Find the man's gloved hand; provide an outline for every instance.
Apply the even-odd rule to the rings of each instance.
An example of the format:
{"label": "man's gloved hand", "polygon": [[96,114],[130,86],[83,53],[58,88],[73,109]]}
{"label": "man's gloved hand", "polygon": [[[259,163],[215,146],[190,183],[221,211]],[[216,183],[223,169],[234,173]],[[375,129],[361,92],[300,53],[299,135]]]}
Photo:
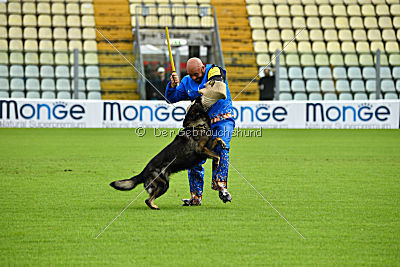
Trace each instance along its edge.
{"label": "man's gloved hand", "polygon": [[180,81],[178,76],[174,71],[171,75],[170,79],[171,81],[171,87],[173,87],[173,88],[177,86],[178,85]]}

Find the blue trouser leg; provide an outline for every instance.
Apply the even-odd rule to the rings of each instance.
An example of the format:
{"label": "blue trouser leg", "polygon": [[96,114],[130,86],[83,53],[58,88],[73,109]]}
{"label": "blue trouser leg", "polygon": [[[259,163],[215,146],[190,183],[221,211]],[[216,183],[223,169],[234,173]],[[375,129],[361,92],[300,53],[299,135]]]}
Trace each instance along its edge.
{"label": "blue trouser leg", "polygon": [[[217,190],[221,190],[227,187],[228,172],[229,164],[229,154],[230,142],[235,124],[234,120],[225,120],[216,123],[212,125],[213,135],[213,139],[220,137],[225,142],[227,149],[222,149],[221,145],[217,145],[214,150],[220,157],[220,162],[218,168],[213,167],[212,184],[212,189]],[[201,166],[206,162],[204,161],[188,171],[189,184],[192,199],[200,199],[201,201],[203,191],[204,181],[204,168]]]}
{"label": "blue trouser leg", "polygon": [[188,169],[189,187],[190,185],[191,198],[197,198],[201,199],[203,191],[204,181],[204,169],[202,165],[206,162],[204,160],[203,162],[193,168],[189,170]]}
{"label": "blue trouser leg", "polygon": [[213,125],[213,132],[214,138],[219,137],[225,142],[226,147],[224,150],[219,144],[215,147],[214,152],[220,157],[220,161],[218,167],[216,165],[216,160],[213,161],[212,182],[212,189],[220,191],[227,188],[228,173],[229,165],[229,155],[230,143],[233,132],[235,125],[234,120],[227,120],[221,121]]}
{"label": "blue trouser leg", "polygon": [[220,191],[225,188],[226,190],[227,186],[228,173],[229,165],[229,149],[223,149],[219,144],[214,151],[215,152],[219,155],[220,159],[220,161],[218,167],[216,167],[216,162],[217,161],[213,160],[212,183],[212,189]]}

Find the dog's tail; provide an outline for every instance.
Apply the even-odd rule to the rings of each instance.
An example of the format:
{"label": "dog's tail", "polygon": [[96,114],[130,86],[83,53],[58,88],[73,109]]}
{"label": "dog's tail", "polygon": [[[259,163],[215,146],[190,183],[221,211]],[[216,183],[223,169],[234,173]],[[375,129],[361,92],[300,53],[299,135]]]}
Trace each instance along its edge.
{"label": "dog's tail", "polygon": [[125,191],[126,191],[134,189],[137,185],[144,182],[143,178],[142,178],[141,174],[138,175],[133,177],[129,179],[122,180],[118,180],[111,183],[109,184],[114,188],[118,190]]}

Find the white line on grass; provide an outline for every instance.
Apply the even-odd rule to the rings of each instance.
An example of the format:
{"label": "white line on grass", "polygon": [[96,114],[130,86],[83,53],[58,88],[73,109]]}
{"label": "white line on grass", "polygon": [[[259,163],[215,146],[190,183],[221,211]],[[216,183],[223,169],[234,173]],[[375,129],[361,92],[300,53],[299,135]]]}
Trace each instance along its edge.
{"label": "white line on grass", "polygon": [[171,164],[175,161],[176,157],[175,157],[153,180],[149,183],[147,187],[136,196],[121,212],[112,220],[110,222],[95,238],[96,239],[114,222],[133,202],[144,192],[147,190],[147,189],[152,183],[154,181],[159,177],[160,173],[164,172],[169,166]]}
{"label": "white line on grass", "polygon": [[273,206],[271,202],[264,197],[263,194],[258,191],[243,175],[230,163],[228,164],[233,167],[238,174],[256,191],[264,200],[265,201],[277,212],[280,216],[281,217],[297,232],[303,239],[306,239],[297,229],[294,225],[290,223],[282,213]]}
{"label": "white line on grass", "polygon": [[168,103],[175,107],[171,102],[167,100],[165,96],[147,79],[144,74],[141,73],[126,57],[115,47],[113,43],[112,44],[96,26],[95,28],[96,30],[109,44],[123,57],[136,71],[138,73],[156,90],[167,102]]}

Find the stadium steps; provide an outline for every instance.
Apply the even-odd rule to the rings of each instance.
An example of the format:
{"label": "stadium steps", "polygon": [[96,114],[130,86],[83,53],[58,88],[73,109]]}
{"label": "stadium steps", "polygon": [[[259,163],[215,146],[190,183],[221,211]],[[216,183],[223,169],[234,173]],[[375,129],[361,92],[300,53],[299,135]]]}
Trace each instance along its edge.
{"label": "stadium steps", "polygon": [[[97,32],[97,43],[99,63],[102,94],[102,99],[134,100],[140,99],[137,89],[137,77],[136,73],[131,65]],[[100,0],[93,0],[96,26],[109,41],[134,65],[135,59],[133,52],[133,40],[129,4],[129,0],[116,0],[112,1]]]}
{"label": "stadium steps", "polygon": [[[215,7],[217,17],[222,49],[224,54],[224,60],[227,71],[228,81],[232,97],[232,99],[239,100],[259,100],[259,95],[257,82],[249,83],[257,73],[257,66],[251,37],[252,33],[249,24],[245,0],[232,0],[227,6],[226,1],[220,0],[211,0],[211,4]],[[242,89],[247,85],[249,86],[244,90]]]}

